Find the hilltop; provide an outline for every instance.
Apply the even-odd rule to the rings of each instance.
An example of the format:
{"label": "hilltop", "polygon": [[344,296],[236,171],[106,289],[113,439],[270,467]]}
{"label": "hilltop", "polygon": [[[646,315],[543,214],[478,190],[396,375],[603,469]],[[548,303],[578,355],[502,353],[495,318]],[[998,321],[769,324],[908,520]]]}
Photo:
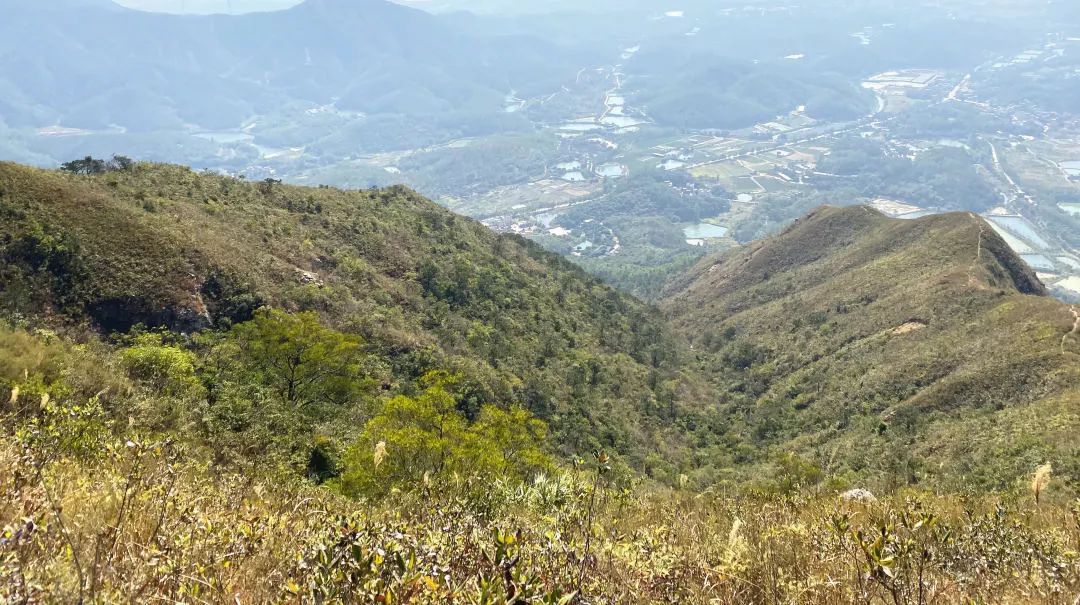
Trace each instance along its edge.
{"label": "hilltop", "polygon": [[761,449],[796,452],[831,474],[867,474],[894,483],[976,484],[1001,489],[1019,470],[1049,459],[1072,476],[1077,476],[1074,441],[1076,403],[1080,401],[1080,348],[1070,307],[1049,297],[1035,275],[979,217],[961,212],[907,221],[888,218],[866,207],[819,209],[775,237],[719,257],[708,258],[671,287],[663,307],[677,330],[692,341],[705,373],[723,394],[719,406],[728,423],[734,458],[758,456]]}

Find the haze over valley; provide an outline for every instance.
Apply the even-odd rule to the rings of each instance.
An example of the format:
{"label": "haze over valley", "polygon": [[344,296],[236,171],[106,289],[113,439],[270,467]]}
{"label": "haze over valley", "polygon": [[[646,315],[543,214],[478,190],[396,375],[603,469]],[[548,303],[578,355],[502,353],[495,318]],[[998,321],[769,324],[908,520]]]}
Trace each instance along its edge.
{"label": "haze over valley", "polygon": [[[513,3],[410,3],[437,14],[373,0],[311,0],[286,10],[235,16],[179,16],[118,10],[111,2],[17,3],[17,18],[6,20],[7,61],[41,68],[6,70],[0,141],[7,158],[48,166],[78,155],[123,154],[148,160],[175,161],[246,177],[362,188],[401,182],[498,230],[524,233],[638,295],[656,296],[666,271],[687,266],[703,253],[767,235],[820,203],[870,203],[893,216],[966,209],[985,215],[1064,298],[1080,296],[1080,259],[1077,255],[1076,127],[1070,85],[1079,48],[1075,10],[1059,2],[1036,7],[1021,3],[815,3],[803,4],[687,2],[669,7],[646,3],[572,5]],[[274,9],[284,5],[266,2],[231,6],[234,11]],[[136,6],[178,11],[176,2]],[[64,52],[80,52],[85,61],[63,61]],[[193,2],[180,7],[190,11],[216,10]]]}

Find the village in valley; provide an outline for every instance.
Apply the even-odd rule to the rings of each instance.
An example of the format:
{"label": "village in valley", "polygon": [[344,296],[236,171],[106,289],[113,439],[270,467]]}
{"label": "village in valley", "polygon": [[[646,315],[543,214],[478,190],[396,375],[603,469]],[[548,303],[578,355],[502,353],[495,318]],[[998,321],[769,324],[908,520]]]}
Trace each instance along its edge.
{"label": "village in valley", "polygon": [[[1080,238],[1074,217],[1080,217],[1080,114],[1068,103],[1070,87],[1080,75],[1080,31],[1033,29],[1006,52],[993,48],[948,68],[895,51],[920,31],[916,9],[898,23],[870,21],[873,8],[855,7],[847,17],[852,23],[827,40],[778,48],[757,42],[752,33],[800,34],[805,6],[763,6],[750,0],[722,8],[686,0],[689,5],[640,9],[645,26],[594,56],[601,63],[581,67],[573,60],[557,85],[536,90],[492,89],[489,107],[470,116],[468,125],[418,127],[409,120],[402,139],[399,117],[383,119],[339,106],[339,100],[318,104],[291,103],[228,130],[187,133],[172,146],[192,155],[191,164],[259,180],[266,178],[353,188],[405,183],[456,212],[475,218],[496,231],[521,235],[577,260],[606,278],[627,263],[651,275],[690,265],[703,255],[769,236],[819,205],[866,204],[889,216],[907,219],[934,213],[964,211],[981,214],[1059,297],[1080,300]],[[34,132],[35,142],[61,148],[78,139],[110,141],[124,133],[55,126]],[[666,65],[728,39],[711,34],[723,30],[735,38],[725,52],[743,52],[739,58],[714,53],[700,78],[679,80],[673,72],[696,70],[693,60],[669,70]],[[868,54],[881,59],[870,68],[840,73],[822,65],[826,52],[841,53],[848,61]]]}
{"label": "village in valley", "polygon": [[[980,98],[975,83],[997,71],[1060,57],[1069,49],[1079,48],[1077,40],[1052,36],[1045,46],[983,65],[969,74],[912,68],[884,72],[866,79],[861,86],[875,95],[876,109],[861,119],[845,122],[816,121],[801,107],[743,130],[676,133],[652,125],[647,110],[630,105],[618,66],[606,74],[614,85],[597,104],[599,113],[552,126],[560,140],[559,150],[542,179],[503,187],[469,198],[446,197],[444,204],[477,217],[492,228],[545,240],[564,239],[571,243],[573,256],[611,256],[620,252],[617,230],[595,238],[600,217],[588,220],[593,228],[578,230],[559,224],[560,214],[605,198],[623,180],[640,173],[668,175],[663,182],[680,196],[691,197],[720,187],[729,195],[729,209],[716,216],[683,225],[686,245],[713,250],[735,245],[734,228],[749,217],[777,215],[791,220],[805,209],[796,204],[786,217],[782,205],[816,192],[843,189],[848,185],[859,194],[849,201],[868,204],[888,216],[909,219],[939,212],[963,210],[962,206],[938,205],[922,199],[875,195],[859,173],[829,172],[833,150],[854,138],[879,146],[887,157],[915,161],[923,154],[941,150],[968,155],[988,195],[978,211],[1055,293],[1066,298],[1080,298],[1080,257],[1074,243],[1063,239],[1046,225],[1055,208],[1080,216],[1080,120],[1028,107],[999,105]],[[917,114],[955,111],[1010,128],[985,131],[975,128],[961,136],[943,136],[932,122],[924,127]],[[1075,191],[1075,201],[1059,201],[1060,191]]]}

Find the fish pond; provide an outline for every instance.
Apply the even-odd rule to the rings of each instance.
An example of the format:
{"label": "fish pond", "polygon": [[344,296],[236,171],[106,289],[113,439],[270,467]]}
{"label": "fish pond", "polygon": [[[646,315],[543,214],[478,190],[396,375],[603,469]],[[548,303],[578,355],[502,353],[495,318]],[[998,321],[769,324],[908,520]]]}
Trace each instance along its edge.
{"label": "fish pond", "polygon": [[688,226],[682,229],[687,240],[700,240],[712,238],[721,238],[726,236],[728,232],[728,228],[721,226],[708,223],[699,223],[694,225]]}

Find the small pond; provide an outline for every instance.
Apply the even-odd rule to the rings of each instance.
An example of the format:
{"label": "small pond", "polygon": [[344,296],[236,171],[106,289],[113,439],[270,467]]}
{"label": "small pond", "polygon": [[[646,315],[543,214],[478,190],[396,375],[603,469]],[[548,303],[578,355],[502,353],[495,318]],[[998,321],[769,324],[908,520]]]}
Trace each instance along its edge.
{"label": "small pond", "polygon": [[687,239],[698,240],[712,238],[721,238],[727,236],[728,229],[725,227],[708,223],[699,223],[699,224],[688,226],[683,229],[684,234]]}

